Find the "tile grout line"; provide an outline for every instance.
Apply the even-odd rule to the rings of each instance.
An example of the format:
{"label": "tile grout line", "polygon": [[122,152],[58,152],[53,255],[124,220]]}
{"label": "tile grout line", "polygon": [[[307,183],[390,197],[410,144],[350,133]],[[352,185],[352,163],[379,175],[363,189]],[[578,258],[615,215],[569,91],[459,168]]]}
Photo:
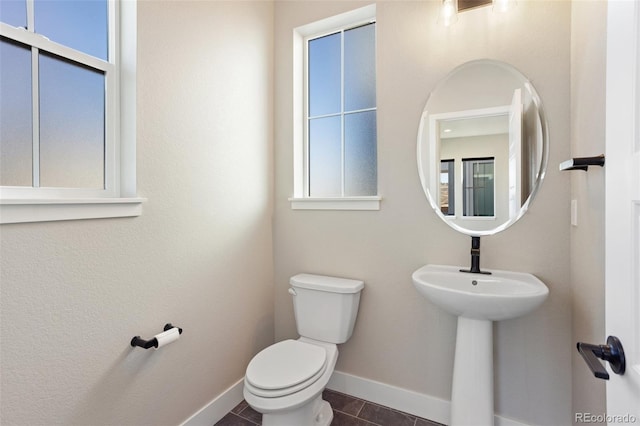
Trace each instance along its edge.
{"label": "tile grout line", "polygon": [[350,414],[339,410],[333,409],[334,412],[338,412],[342,414],[351,418],[365,422],[367,425],[378,426],[382,426],[378,424],[361,418],[356,415]]}
{"label": "tile grout line", "polygon": [[359,416],[361,413],[366,403],[367,402],[361,399],[357,399],[357,400],[362,402],[362,404],[355,416],[357,418],[359,418]]}
{"label": "tile grout line", "polygon": [[384,409],[395,412],[399,414],[406,415],[414,418],[417,420],[419,416],[418,416],[405,412],[399,410],[394,408],[371,402],[365,401],[370,404],[381,408]]}
{"label": "tile grout line", "polygon": [[[432,422],[431,420],[412,414],[403,411],[387,406],[379,404],[374,402],[364,400],[360,400],[362,401],[373,406],[381,408],[381,409],[390,411],[395,413],[413,418],[414,418],[414,426],[417,425],[417,421],[420,419],[426,420]],[[363,407],[361,408],[364,408],[364,404]],[[444,426],[446,425],[441,425]]]}
{"label": "tile grout line", "polygon": [[245,420],[246,420],[252,424],[257,426],[261,426],[261,423],[257,423],[255,422],[251,419],[241,414],[250,407],[249,406],[248,404],[247,407],[243,408],[238,414],[237,412],[237,416]]}

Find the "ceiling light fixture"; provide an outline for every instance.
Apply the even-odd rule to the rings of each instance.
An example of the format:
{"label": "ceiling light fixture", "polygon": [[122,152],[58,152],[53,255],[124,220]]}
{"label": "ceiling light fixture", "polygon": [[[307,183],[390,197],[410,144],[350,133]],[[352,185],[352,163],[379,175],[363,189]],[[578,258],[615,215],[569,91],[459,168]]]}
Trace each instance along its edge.
{"label": "ceiling light fixture", "polygon": [[443,26],[449,26],[457,21],[459,12],[473,9],[491,4],[493,5],[493,11],[498,13],[505,12],[512,9],[516,6],[516,0],[442,0],[442,4],[438,20]]}
{"label": "ceiling light fixture", "polygon": [[457,21],[457,12],[458,4],[457,0],[443,0],[439,20],[444,26],[448,27],[453,23]]}

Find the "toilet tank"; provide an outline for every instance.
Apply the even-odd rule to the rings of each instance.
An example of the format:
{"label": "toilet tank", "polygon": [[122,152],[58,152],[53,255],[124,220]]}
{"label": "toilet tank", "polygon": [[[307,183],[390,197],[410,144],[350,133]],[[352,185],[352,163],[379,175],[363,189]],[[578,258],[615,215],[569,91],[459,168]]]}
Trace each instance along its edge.
{"label": "toilet tank", "polygon": [[298,274],[290,279],[291,288],[290,292],[293,296],[294,311],[298,332],[300,336],[324,342],[339,344],[347,341],[351,336],[355,324],[360,298],[360,293],[364,285],[363,281],[341,278],[308,274]]}

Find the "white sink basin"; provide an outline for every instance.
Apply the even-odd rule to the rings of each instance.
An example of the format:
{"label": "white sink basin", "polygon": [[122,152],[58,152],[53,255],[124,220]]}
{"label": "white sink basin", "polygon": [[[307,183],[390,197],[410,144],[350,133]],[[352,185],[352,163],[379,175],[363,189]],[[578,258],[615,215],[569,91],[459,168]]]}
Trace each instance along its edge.
{"label": "white sink basin", "polygon": [[547,298],[549,291],[545,284],[531,274],[494,270],[487,270],[492,275],[460,272],[461,267],[433,265],[427,265],[414,272],[412,276],[413,282],[418,291],[437,306],[457,316],[456,344],[452,385],[451,414],[448,424],[452,426],[494,426],[493,397],[493,339],[492,322],[522,316],[534,310]]}
{"label": "white sink basin", "polygon": [[433,303],[450,313],[462,317],[485,320],[496,321],[514,318],[524,315],[536,309],[548,296],[548,288],[537,278],[530,274],[495,270],[487,270],[491,275],[460,272],[461,267],[434,265],[427,265],[414,272],[412,276],[413,282],[418,291]]}

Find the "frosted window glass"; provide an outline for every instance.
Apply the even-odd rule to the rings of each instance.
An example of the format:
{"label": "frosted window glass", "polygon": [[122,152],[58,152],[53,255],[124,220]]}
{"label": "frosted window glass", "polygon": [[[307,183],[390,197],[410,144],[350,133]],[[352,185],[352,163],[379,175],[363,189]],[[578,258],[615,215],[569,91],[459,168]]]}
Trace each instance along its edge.
{"label": "frosted window glass", "polygon": [[309,116],[313,117],[328,114],[339,113],[341,109],[341,48],[340,33],[330,35],[309,41],[308,49],[309,85]]}
{"label": "frosted window glass", "polygon": [[309,195],[313,197],[320,197],[341,196],[341,128],[340,117],[335,117],[328,117],[310,120],[309,127]]}
{"label": "frosted window glass", "polygon": [[72,48],[105,60],[107,59],[108,35],[108,9],[106,0],[35,0],[34,7],[35,31],[47,37],[51,40]]}
{"label": "frosted window glass", "polygon": [[53,56],[41,55],[39,63],[40,70],[40,164],[41,186],[48,187],[104,188],[104,184],[105,108],[105,90],[104,75],[96,71]]}
{"label": "frosted window glass", "polygon": [[364,196],[377,194],[377,165],[376,132],[376,111],[363,112],[345,115],[345,196]]}
{"label": "frosted window glass", "polygon": [[375,24],[370,24],[359,27],[344,32],[344,83],[345,111],[351,111],[375,107],[376,103],[375,82],[376,84],[375,61]]}
{"label": "frosted window glass", "polygon": [[0,21],[15,27],[27,28],[26,4],[26,0],[0,0],[1,3],[0,8]]}
{"label": "frosted window glass", "polygon": [[3,39],[0,42],[0,185],[7,186],[32,186],[32,111],[31,70],[31,51],[29,47]]}

